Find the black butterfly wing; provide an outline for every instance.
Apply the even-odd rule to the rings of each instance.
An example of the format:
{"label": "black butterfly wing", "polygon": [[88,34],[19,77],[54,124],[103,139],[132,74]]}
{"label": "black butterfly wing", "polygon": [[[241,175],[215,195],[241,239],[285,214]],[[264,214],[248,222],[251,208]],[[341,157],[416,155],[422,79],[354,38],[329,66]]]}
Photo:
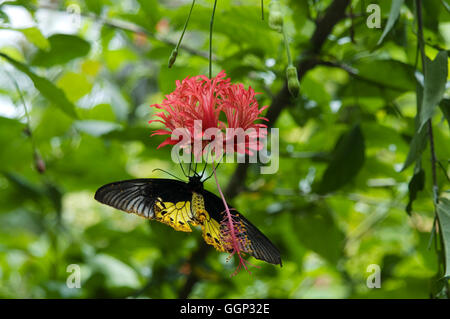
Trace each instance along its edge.
{"label": "black butterfly wing", "polygon": [[[192,201],[193,192],[188,183],[171,179],[135,179],[115,182],[100,187],[95,194],[95,199],[102,203],[123,211],[136,214],[148,219],[153,219],[166,224],[178,231],[191,232],[190,224],[194,226],[201,225],[204,239],[208,244],[213,246],[220,251],[225,251],[221,236],[220,224],[225,208],[221,199],[212,193],[205,190],[200,193],[204,203],[204,208],[210,217],[201,222],[194,211]],[[233,209],[231,213],[243,224],[248,240],[244,251],[256,258],[274,264],[281,264],[281,258],[278,250],[267,237],[263,234],[241,214]]]}
{"label": "black butterfly wing", "polygon": [[[229,206],[231,214],[241,221],[245,228],[245,233],[248,239],[248,246],[243,250],[255,258],[274,264],[282,266],[281,256],[279,251],[269,239],[255,226],[240,213],[238,212],[230,206]],[[221,198],[210,192],[205,190],[203,194],[205,204],[205,208],[209,213],[211,217],[220,223],[224,215],[225,207]]]}
{"label": "black butterfly wing", "polygon": [[187,183],[170,179],[134,179],[110,183],[99,188],[95,194],[95,199],[102,203],[123,211],[136,214],[145,218],[151,219],[155,219],[172,227],[176,230],[181,231],[190,232],[189,223],[196,225],[196,222],[192,214],[191,207],[192,192],[188,188]]}

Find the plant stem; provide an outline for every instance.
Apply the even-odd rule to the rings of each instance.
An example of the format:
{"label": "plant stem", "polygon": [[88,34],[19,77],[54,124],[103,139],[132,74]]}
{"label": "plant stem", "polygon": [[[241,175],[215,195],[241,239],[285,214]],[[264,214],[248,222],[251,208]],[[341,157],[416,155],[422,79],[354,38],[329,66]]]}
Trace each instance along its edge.
{"label": "plant stem", "polygon": [[291,55],[290,50],[286,28],[284,22],[283,25],[282,29],[285,47],[288,61],[288,65],[292,65],[292,59]]}
{"label": "plant stem", "polygon": [[427,125],[428,123],[428,132],[430,143],[431,162],[432,166],[432,171],[433,191],[433,196],[434,204],[437,205],[439,201],[439,191],[437,182],[436,165],[437,160],[435,150],[433,132],[431,119],[429,119]]}
{"label": "plant stem", "polygon": [[212,78],[212,42],[213,28],[214,18],[217,2],[217,0],[215,0],[214,3],[213,9],[210,22],[210,30],[209,49],[209,78]]}
{"label": "plant stem", "polygon": [[193,0],[191,6],[188,17],[187,17],[182,33],[178,42],[176,46],[176,51],[178,51],[179,47],[180,46],[186,30],[191,16],[191,14],[193,10],[194,5],[196,0]]}
{"label": "plant stem", "polygon": [[264,0],[261,0],[261,8],[262,20],[264,20]]}
{"label": "plant stem", "polygon": [[[39,152],[37,148],[31,128],[31,121],[26,102],[21,90],[16,80],[9,72],[5,70],[5,72],[15,87],[17,91],[25,112],[26,122],[26,127],[27,135],[28,135],[30,139],[33,152],[33,156],[37,156],[35,155],[40,153]],[[33,161],[36,161],[35,157]]]}

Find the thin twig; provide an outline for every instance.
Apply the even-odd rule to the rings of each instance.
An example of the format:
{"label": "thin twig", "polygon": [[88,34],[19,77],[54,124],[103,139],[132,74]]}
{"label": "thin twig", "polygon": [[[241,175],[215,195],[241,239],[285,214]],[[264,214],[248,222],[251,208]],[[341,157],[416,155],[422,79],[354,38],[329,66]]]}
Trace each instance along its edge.
{"label": "thin twig", "polygon": [[188,24],[190,20],[191,15],[195,4],[195,0],[193,0],[191,6],[189,13],[184,25],[182,33],[176,46],[176,50],[178,51],[187,28]]}
{"label": "thin twig", "polygon": [[16,80],[9,72],[5,70],[5,72],[15,87],[20,99],[24,109],[26,119],[25,130],[26,134],[30,140],[33,153],[33,159],[34,165],[37,171],[42,175],[45,171],[45,164],[41,156],[35,141],[33,133],[31,129],[31,120],[25,99],[19,86]]}
{"label": "thin twig", "polygon": [[261,0],[261,8],[262,20],[264,20],[264,0]]}
{"label": "thin twig", "polygon": [[212,49],[213,33],[213,29],[214,19],[217,2],[217,0],[215,0],[214,3],[213,9],[210,22],[210,26],[209,43],[209,77],[211,80],[212,76]]}
{"label": "thin twig", "polygon": [[366,78],[358,74],[357,70],[356,70],[350,66],[343,63],[332,61],[317,60],[316,64],[331,67],[339,68],[345,71],[351,76],[356,79],[359,80],[366,82],[381,88],[391,89],[391,90],[403,92],[405,90],[392,84],[389,84],[383,83],[372,79]]}
{"label": "thin twig", "polygon": [[440,167],[441,168],[444,175],[449,182],[450,182],[450,178],[448,174],[447,175],[447,171],[446,169],[441,162],[441,161],[438,160],[437,162]]}
{"label": "thin twig", "polygon": [[285,24],[283,24],[282,29],[282,31],[284,42],[286,53],[289,67],[291,64],[292,66],[292,60],[289,43],[288,37],[286,29]]}
{"label": "thin twig", "polygon": [[354,18],[353,7],[354,6],[350,5],[350,19],[351,23],[349,31],[350,31],[350,35],[351,41],[354,45],[356,43],[355,40],[355,33]]}

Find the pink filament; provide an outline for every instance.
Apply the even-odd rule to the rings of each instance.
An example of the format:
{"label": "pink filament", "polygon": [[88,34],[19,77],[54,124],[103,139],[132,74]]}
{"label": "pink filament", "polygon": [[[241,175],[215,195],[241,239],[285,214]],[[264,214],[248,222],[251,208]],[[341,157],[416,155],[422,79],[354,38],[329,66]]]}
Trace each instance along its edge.
{"label": "pink filament", "polygon": [[232,251],[231,252],[229,258],[230,258],[235,254],[237,254],[239,259],[239,263],[237,268],[235,272],[231,276],[236,275],[240,270],[243,266],[250,275],[251,273],[246,264],[249,262],[242,258],[241,248],[237,236],[237,231],[234,224],[233,217],[230,212],[230,210],[225,199],[217,178],[215,167],[213,162],[212,168],[213,166],[213,171],[217,187],[220,195],[225,207],[226,215],[224,219],[228,224],[228,234],[227,238],[229,238]]}

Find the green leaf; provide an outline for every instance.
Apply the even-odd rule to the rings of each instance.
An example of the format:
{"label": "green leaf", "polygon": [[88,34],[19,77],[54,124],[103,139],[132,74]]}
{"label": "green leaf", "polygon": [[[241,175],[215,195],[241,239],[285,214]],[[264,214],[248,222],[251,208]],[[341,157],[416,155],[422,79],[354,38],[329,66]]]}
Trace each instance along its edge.
{"label": "green leaf", "polygon": [[312,77],[307,75],[302,79],[301,86],[302,93],[309,99],[315,101],[322,106],[329,105],[331,98],[329,94],[323,85]]}
{"label": "green leaf", "polygon": [[75,102],[82,97],[91,91],[93,85],[87,78],[84,74],[82,74],[71,72],[67,72],[58,80],[57,85],[63,90],[67,97],[70,101]]}
{"label": "green leaf", "polygon": [[138,288],[140,284],[136,271],[131,267],[123,262],[111,256],[104,254],[98,254],[90,261],[91,265],[94,270],[105,274],[107,279],[106,283],[110,287],[125,287]]}
{"label": "green leaf", "polygon": [[450,126],[450,99],[443,99],[440,104],[440,108],[446,119],[449,126]]}
{"label": "green leaf", "polygon": [[[2,117],[0,117],[0,142],[1,148],[0,155],[1,171],[10,171],[14,172],[23,171],[23,167],[31,167],[33,153],[30,142],[26,138],[23,133],[24,128],[24,124],[19,121],[19,120]],[[2,202],[1,198],[0,202]]]}
{"label": "green leaf", "polygon": [[363,135],[359,125],[355,125],[350,131],[343,134],[339,139],[334,148],[331,161],[322,177],[318,191],[318,192],[322,194],[335,191],[349,182],[358,174],[363,165],[365,157],[365,144]]}
{"label": "green leaf", "polygon": [[[293,221],[295,232],[300,241],[306,248],[310,249],[319,254],[335,266],[343,253],[343,245],[345,237],[344,233],[339,228],[330,212],[326,210],[321,210],[317,209],[309,212],[306,214],[301,214],[295,217]],[[326,239],[323,238],[324,234],[326,234]]]}
{"label": "green leaf", "polygon": [[450,277],[450,200],[446,198],[440,198],[437,207],[437,213],[439,218],[439,222],[442,233],[444,243],[445,259],[445,263],[446,267],[445,272],[445,277]]}
{"label": "green leaf", "polygon": [[450,6],[447,2],[446,4],[446,1],[444,0],[440,2],[444,5],[444,6],[446,10],[450,12]]}
{"label": "green leaf", "polygon": [[[261,20],[261,14],[260,10],[257,6],[243,5],[238,6],[234,5],[229,5],[225,8],[227,1],[222,1],[223,4],[220,4],[217,9],[220,10],[220,18],[215,19],[214,24],[214,34],[224,35],[220,44],[228,47],[222,51],[228,51],[229,48],[236,44],[243,50],[250,48],[258,48],[264,53],[270,56],[271,53],[275,52],[278,47],[280,38],[278,33],[274,32],[270,32],[267,22]],[[189,23],[189,29],[194,30],[209,31],[209,23],[211,15],[211,6],[196,5]],[[171,18],[178,28],[182,28],[186,17],[186,13],[189,9],[189,5],[179,7]],[[247,4],[251,4],[249,0]]]}
{"label": "green leaf", "polygon": [[19,29],[15,29],[18,31],[22,32],[26,38],[40,49],[46,51],[50,48],[50,43],[42,34],[40,30],[36,27],[29,27],[31,28]]}
{"label": "green leaf", "polygon": [[101,15],[101,13],[103,5],[107,3],[110,4],[109,1],[97,0],[90,0],[85,2],[86,6],[87,6],[88,10],[96,14],[97,15]]}
{"label": "green leaf", "polygon": [[175,65],[171,68],[161,67],[159,74],[158,80],[158,84],[159,88],[162,93],[167,94],[173,91],[176,87],[176,81],[181,80],[188,76],[192,76],[193,72],[194,71],[192,67],[183,67]]}
{"label": "green leaf", "polygon": [[446,81],[448,73],[447,51],[440,51],[434,60],[432,61],[426,58],[425,68],[424,89],[423,101],[420,116],[420,127],[423,127],[426,122],[431,118],[445,91]]}
{"label": "green leaf", "polygon": [[62,157],[52,162],[49,162],[49,173],[53,174],[55,177],[64,176],[64,178],[58,181],[59,186],[68,191],[88,189],[90,188],[99,187],[99,182],[102,181],[126,179],[132,177],[125,171],[125,162],[128,157],[124,148],[116,141],[106,143],[101,139],[94,137],[89,134],[82,134],[80,144],[75,148],[68,143],[62,143],[61,150]]}
{"label": "green leaf", "polygon": [[108,50],[103,53],[105,62],[107,67],[111,70],[113,71],[117,71],[124,65],[126,65],[132,62],[137,60],[137,57],[133,50],[131,50],[128,48],[120,48],[122,49],[112,50]]}
{"label": "green leaf", "polygon": [[50,51],[40,50],[35,53],[31,59],[31,64],[38,66],[50,67],[55,65],[64,64],[76,58],[82,57],[88,54],[90,50],[90,43],[83,39],[75,35],[61,34],[54,34],[48,38],[50,45]]}
{"label": "green leaf", "polygon": [[409,191],[409,200],[406,208],[406,212],[410,215],[412,210],[412,205],[414,201],[417,197],[417,194],[424,189],[425,185],[425,173],[423,169],[419,166],[418,167],[418,168],[411,179],[408,185]]}
{"label": "green leaf", "polygon": [[372,81],[375,86],[380,85],[400,91],[410,91],[415,89],[414,68],[409,65],[396,60],[372,60],[365,58],[357,62],[355,65],[358,71],[358,75],[365,79]]}
{"label": "green leaf", "polygon": [[27,75],[32,81],[37,90],[39,90],[42,95],[67,114],[72,117],[77,118],[75,107],[67,98],[63,91],[57,87],[51,82],[47,79],[39,76],[33,72],[31,70],[28,66],[24,64],[17,61],[5,54],[0,52],[0,56],[4,58],[16,68]]}
{"label": "green leaf", "polygon": [[408,154],[404,164],[401,170],[402,171],[404,170],[417,160],[421,155],[425,149],[426,148],[428,139],[427,138],[427,130],[424,128],[421,129],[415,133],[410,143],[410,146]]}
{"label": "green leaf", "polygon": [[98,120],[110,122],[114,122],[116,121],[116,117],[112,108],[110,104],[106,104],[102,103],[95,106],[89,109],[84,109],[80,110],[79,114],[81,119],[86,120]]}
{"label": "green leaf", "polygon": [[420,128],[420,115],[422,107],[423,95],[423,90],[421,86],[417,84],[416,91],[416,98],[417,110],[415,120],[415,132],[412,139],[410,143],[409,151],[406,159],[401,171],[403,171],[418,159],[420,158],[427,145],[427,132],[425,128]]}
{"label": "green leaf", "polygon": [[426,1],[422,1],[423,7],[423,24],[425,28],[425,33],[428,29],[434,33],[438,33],[439,23],[444,21],[446,19],[440,19],[441,12],[448,14],[447,10],[442,10],[441,4],[443,3],[443,0],[428,0]]}
{"label": "green leaf", "polygon": [[9,23],[9,21],[10,21],[8,16],[4,11],[0,10],[0,22],[5,23]]}
{"label": "green leaf", "polygon": [[385,28],[377,44],[378,45],[380,45],[383,41],[386,36],[392,28],[397,20],[400,13],[401,6],[403,5],[404,1],[405,0],[393,0],[392,3],[390,11],[388,20]]}
{"label": "green leaf", "polygon": [[93,77],[97,76],[98,72],[101,70],[102,66],[102,65],[99,61],[91,60],[84,60],[82,64],[81,69],[83,74],[88,75]]}
{"label": "green leaf", "polygon": [[45,193],[48,198],[51,202],[57,213],[60,214],[61,212],[62,206],[62,202],[63,194],[60,188],[55,184],[51,182],[47,181],[45,184]]}
{"label": "green leaf", "polygon": [[341,88],[340,96],[344,96],[354,98],[356,94],[361,97],[365,97],[382,98],[386,100],[393,100],[403,93],[409,91],[414,91],[416,87],[416,82],[414,76],[414,69],[411,65],[395,60],[378,60],[363,58],[352,65],[357,74],[358,78],[353,78]]}
{"label": "green leaf", "polygon": [[31,182],[21,175],[11,172],[4,172],[3,174],[9,181],[15,187],[20,191],[22,197],[25,198],[29,198],[36,201],[43,195],[43,193],[41,189],[31,183]]}
{"label": "green leaf", "polygon": [[48,40],[42,34],[40,30],[36,27],[24,28],[20,29],[20,28],[15,29],[15,28],[4,27],[0,26],[0,30],[9,30],[21,32],[27,39],[29,41],[38,47],[39,49],[44,50],[48,50],[50,46],[50,44]]}
{"label": "green leaf", "polygon": [[138,0],[140,6],[146,18],[146,22],[145,26],[151,30],[153,31],[154,27],[157,23],[160,18],[161,18],[159,1],[155,0]]}

